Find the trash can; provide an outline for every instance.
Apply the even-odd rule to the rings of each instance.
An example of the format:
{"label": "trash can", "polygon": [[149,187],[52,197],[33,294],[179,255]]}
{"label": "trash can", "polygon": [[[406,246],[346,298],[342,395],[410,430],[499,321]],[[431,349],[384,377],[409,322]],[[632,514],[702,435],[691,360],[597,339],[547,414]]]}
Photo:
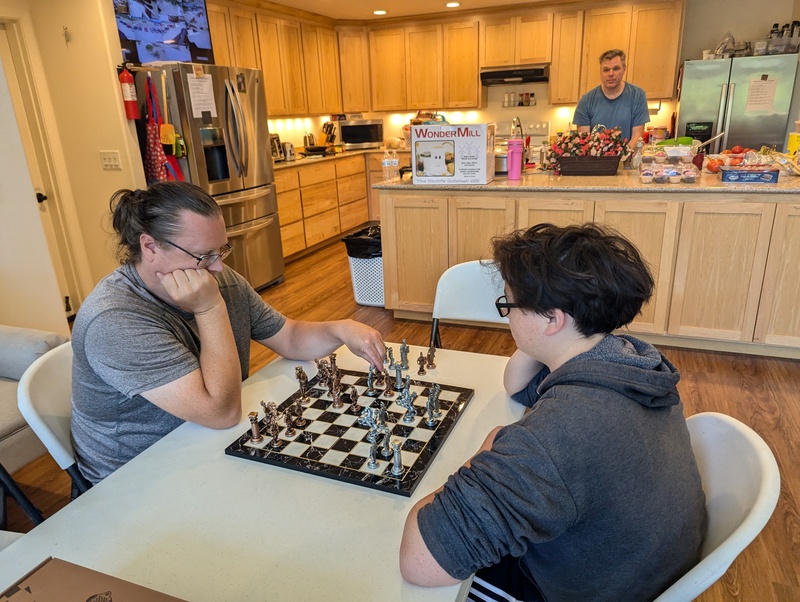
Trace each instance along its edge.
{"label": "trash can", "polygon": [[380,225],[373,225],[341,238],[346,246],[349,262],[355,300],[357,304],[368,306],[385,307],[384,297],[383,268],[381,245],[381,232]]}

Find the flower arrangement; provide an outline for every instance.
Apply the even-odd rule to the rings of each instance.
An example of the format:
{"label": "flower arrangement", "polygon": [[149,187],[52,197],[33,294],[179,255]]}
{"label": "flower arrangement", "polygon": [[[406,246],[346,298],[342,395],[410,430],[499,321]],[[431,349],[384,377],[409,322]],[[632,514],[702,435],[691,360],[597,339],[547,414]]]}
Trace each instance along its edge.
{"label": "flower arrangement", "polygon": [[549,146],[544,168],[560,173],[560,157],[589,156],[599,157],[608,156],[619,156],[621,161],[625,160],[631,155],[631,151],[627,143],[627,139],[623,138],[619,127],[590,133],[584,132],[570,131],[559,135],[555,142]]}

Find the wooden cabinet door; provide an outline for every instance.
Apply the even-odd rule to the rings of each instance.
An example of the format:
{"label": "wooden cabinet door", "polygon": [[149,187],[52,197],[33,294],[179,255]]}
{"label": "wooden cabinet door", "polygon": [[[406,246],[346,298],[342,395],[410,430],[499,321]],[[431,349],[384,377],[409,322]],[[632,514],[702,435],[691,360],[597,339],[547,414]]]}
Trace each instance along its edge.
{"label": "wooden cabinet door", "polygon": [[229,10],[231,26],[232,42],[235,66],[243,68],[261,69],[256,14],[251,11],[231,7]]}
{"label": "wooden cabinet door", "polygon": [[516,45],[516,18],[510,17],[487,17],[482,20],[481,35],[481,67],[499,67],[513,65],[515,61]]}
{"label": "wooden cabinet door", "polygon": [[673,274],[673,267],[677,245],[681,208],[681,202],[656,201],[652,202],[632,201],[596,201],[594,221],[612,226],[635,245],[650,267],[655,286],[652,298],[642,309],[640,313],[629,326],[630,331],[649,333],[666,333]]}
{"label": "wooden cabinet door", "polygon": [[290,114],[305,114],[309,111],[306,99],[306,90],[302,49],[301,25],[295,22],[280,20],[280,41],[283,76],[287,108]]}
{"label": "wooden cabinet door", "polygon": [[644,89],[647,98],[670,99],[674,96],[679,54],[683,3],[679,1],[653,4],[634,5],[632,16],[630,51],[628,66],[627,80]]}
{"label": "wooden cabinet door", "polygon": [[553,48],[549,84],[549,96],[550,104],[576,104],[580,97],[580,75],[584,11],[576,11],[568,13],[555,13],[553,24]]}
{"label": "wooden cabinet door", "polygon": [[582,224],[593,220],[594,212],[594,202],[576,198],[558,198],[550,199],[546,198],[540,199],[523,198],[518,200],[518,214],[516,227],[520,229],[528,228],[541,223],[549,223],[562,227],[575,224]]}
{"label": "wooden cabinet door", "polygon": [[342,111],[346,113],[353,112],[370,111],[370,77],[368,41],[366,31],[362,29],[353,30],[347,29],[337,30],[339,46],[339,59],[341,79]]}
{"label": "wooden cabinet door", "polygon": [[342,98],[339,55],[338,46],[336,40],[336,33],[331,29],[319,27],[317,31],[319,44],[319,52],[323,89],[323,99],[324,113],[342,113]]}
{"label": "wooden cabinet door", "polygon": [[585,12],[580,95],[600,84],[600,73],[599,58],[602,53],[610,49],[620,49],[629,55],[629,43],[632,9],[631,5],[617,6],[591,9]]}
{"label": "wooden cabinet door", "polygon": [[481,105],[479,74],[479,20],[467,21],[469,22],[447,24],[443,25],[443,39],[444,59],[443,63],[444,85],[443,95],[445,108],[475,108]]}
{"label": "wooden cabinet door", "polygon": [[443,106],[442,47],[442,25],[431,25],[405,28],[405,40],[406,108],[415,109],[422,109],[434,107],[439,107]]}
{"label": "wooden cabinet door", "polygon": [[215,64],[222,65],[235,65],[234,60],[234,52],[232,42],[232,36],[229,12],[227,6],[221,6],[210,3],[207,3],[207,11],[209,28]]}
{"label": "wooden cabinet door", "polygon": [[549,63],[551,59],[553,32],[553,13],[547,13],[529,14],[516,17],[516,45],[515,60],[516,64],[528,64]]}
{"label": "wooden cabinet door", "polygon": [[318,31],[317,27],[304,24],[301,26],[303,59],[305,71],[306,95],[309,114],[321,114],[326,112],[325,108],[324,87],[320,57],[321,55]]}
{"label": "wooden cabinet door", "polygon": [[501,236],[510,232],[514,229],[516,221],[516,200],[512,198],[505,198],[494,196],[484,197],[462,197],[451,200],[450,213],[448,217],[449,225],[449,266],[467,261],[492,258],[492,250],[491,239],[496,236]]}
{"label": "wooden cabinet door", "polygon": [[395,28],[369,31],[370,77],[372,93],[372,111],[378,111],[401,110],[407,108],[407,101],[405,32],[404,28]]}
{"label": "wooden cabinet door", "polygon": [[260,54],[264,76],[268,116],[285,115],[289,113],[288,106],[286,102],[280,42],[280,20],[258,13],[257,22]]}
{"label": "wooden cabinet door", "polygon": [[770,245],[756,326],[754,341],[760,343],[800,347],[800,312],[797,307],[800,296],[800,229],[800,204],[778,204]]}
{"label": "wooden cabinet door", "polygon": [[391,191],[380,191],[385,303],[387,309],[432,312],[436,287],[440,275],[449,267],[448,254],[448,199],[444,197],[425,196],[423,192],[419,194],[405,194],[393,196]]}
{"label": "wooden cabinet door", "polygon": [[746,202],[742,201],[688,202],[684,203],[678,247],[668,331],[671,334],[734,341],[752,341],[775,210],[775,204]]}

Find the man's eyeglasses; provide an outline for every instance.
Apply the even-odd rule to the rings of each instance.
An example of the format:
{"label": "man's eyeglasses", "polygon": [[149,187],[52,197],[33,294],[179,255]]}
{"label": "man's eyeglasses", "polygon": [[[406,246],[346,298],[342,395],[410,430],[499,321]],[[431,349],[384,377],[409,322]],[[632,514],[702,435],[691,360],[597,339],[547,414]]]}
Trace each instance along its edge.
{"label": "man's eyeglasses", "polygon": [[519,307],[519,305],[515,303],[509,303],[505,294],[496,299],[495,304],[496,307],[501,318],[502,317],[506,317],[510,314],[510,309]]}
{"label": "man's eyeglasses", "polygon": [[227,243],[219,253],[204,254],[199,256],[192,253],[170,241],[163,241],[171,246],[180,250],[197,260],[197,267],[203,269],[208,267],[215,263],[218,259],[223,260],[233,251],[233,246]]}

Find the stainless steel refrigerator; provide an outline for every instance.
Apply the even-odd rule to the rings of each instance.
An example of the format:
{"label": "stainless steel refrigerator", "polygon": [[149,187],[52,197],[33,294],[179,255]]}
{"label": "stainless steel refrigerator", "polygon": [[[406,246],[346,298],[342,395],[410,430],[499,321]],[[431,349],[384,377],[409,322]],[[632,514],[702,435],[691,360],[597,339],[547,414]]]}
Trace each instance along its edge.
{"label": "stainless steel refrigerator", "polygon": [[[185,142],[186,154],[178,160],[186,180],[198,185],[215,198],[223,210],[229,242],[235,249],[225,261],[228,265],[241,274],[257,289],[282,280],[285,274],[269,135],[263,76],[261,70],[188,63],[169,63],[150,68],[162,111],[166,105],[167,118]],[[139,98],[145,98],[144,77],[137,78]]]}
{"label": "stainless steel refrigerator", "polygon": [[798,54],[786,54],[726,59],[688,61],[684,62],[676,136],[688,136],[704,141],[724,131],[724,136],[710,144],[712,153],[737,145],[757,149],[764,145],[782,150],[786,142],[787,125],[793,112],[792,101],[798,72]]}

